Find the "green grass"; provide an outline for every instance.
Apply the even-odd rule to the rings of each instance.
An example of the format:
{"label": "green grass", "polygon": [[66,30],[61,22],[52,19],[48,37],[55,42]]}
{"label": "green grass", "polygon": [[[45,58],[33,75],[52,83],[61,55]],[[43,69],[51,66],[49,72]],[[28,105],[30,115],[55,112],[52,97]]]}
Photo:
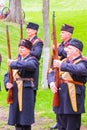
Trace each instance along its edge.
{"label": "green grass", "polygon": [[[56,17],[55,19],[56,23],[57,39],[59,43],[61,41],[59,36],[60,32],[61,25],[64,23],[70,24],[74,26],[75,28],[74,32],[73,37],[80,39],[84,44],[84,48],[83,53],[86,57],[87,55],[87,15],[87,11],[86,7],[87,3],[87,0],[79,0],[72,0],[70,1],[66,0],[62,0],[58,2],[57,0],[51,0],[50,3],[50,10],[49,17],[50,23],[49,21],[50,27],[50,37],[52,33],[52,15],[53,11],[55,11]],[[2,21],[0,21],[0,53],[2,54],[3,58],[1,69],[0,79],[2,83],[2,90],[0,93],[0,105],[5,106],[7,106],[6,102],[6,98],[7,94],[5,91],[3,81],[3,76],[7,71],[8,67],[7,66],[7,59],[8,57],[7,52],[6,33],[6,24],[10,25],[9,26],[10,41],[11,45],[12,54],[12,58],[16,58],[17,54],[18,46],[17,48],[20,37],[20,29],[19,25],[11,23],[7,23]],[[52,110],[52,94],[49,89],[42,89],[41,85],[42,69],[42,59],[41,57],[40,64],[40,68],[39,85],[39,89],[37,94],[37,98],[35,110],[39,112],[40,112],[40,116],[43,117],[53,118],[54,121],[55,119],[55,115]],[[43,26],[42,7],[42,1],[40,0],[30,0],[32,1],[26,0],[22,0],[22,7],[26,13],[25,23],[26,21],[26,23],[30,21],[38,23],[40,26],[39,33],[38,31],[38,35],[42,40],[43,38]],[[87,95],[86,98],[85,104],[86,108],[86,113],[82,115],[82,123],[85,125],[87,125]],[[24,25],[23,28],[23,35],[25,39],[26,37],[26,31],[25,26],[27,25]]]}

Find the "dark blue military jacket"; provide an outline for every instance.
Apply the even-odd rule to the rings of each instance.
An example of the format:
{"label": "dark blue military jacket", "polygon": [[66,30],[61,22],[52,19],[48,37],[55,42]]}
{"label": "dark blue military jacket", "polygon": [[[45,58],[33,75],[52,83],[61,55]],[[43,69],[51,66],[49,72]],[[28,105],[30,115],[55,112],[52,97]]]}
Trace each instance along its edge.
{"label": "dark blue military jacket", "polygon": [[67,47],[67,43],[68,45],[71,39],[70,39],[65,43],[63,42],[59,45],[58,50],[58,55],[61,56],[61,60],[67,57],[66,51],[64,49],[66,45]]}
{"label": "dark blue military jacket", "polygon": [[[11,125],[19,124],[22,125],[32,125],[30,124],[34,123],[34,92],[33,90],[35,86],[32,86],[32,83],[30,81],[24,80],[23,83],[23,90],[22,97],[23,95],[22,102],[22,112],[19,111],[18,104],[18,92],[17,85],[15,81],[13,82],[13,86],[12,90],[13,94],[13,103],[10,105],[9,114],[8,124]],[[35,81],[35,71],[37,70],[38,66],[38,60],[34,57],[28,56],[24,59],[22,61],[20,55],[17,61],[13,61],[10,66],[11,66],[12,69],[18,69],[18,72],[21,78],[33,78]],[[4,77],[4,84],[6,85],[7,82],[9,82],[9,77],[7,73]]]}
{"label": "dark blue military jacket", "polygon": [[36,36],[30,41],[34,44],[33,45],[32,49],[30,53],[33,57],[34,55],[38,60],[39,61],[40,60],[43,47],[43,41]]}
{"label": "dark blue military jacket", "polygon": [[[67,83],[60,83],[59,88],[59,95],[60,105],[58,107],[54,107],[53,109],[55,113],[62,114],[79,114],[85,112],[84,104],[85,96],[85,86],[83,85],[84,86],[78,85],[76,85],[76,95],[77,103],[78,111],[76,112],[73,111],[70,101],[70,97],[69,96]],[[79,63],[75,64],[66,62],[63,62],[60,69],[62,70],[60,71],[69,72],[72,77],[74,81],[80,82],[85,84],[87,80],[87,60],[82,59]],[[55,82],[54,73],[54,71],[52,71],[52,72],[48,74],[48,84],[52,83],[50,82]],[[81,56],[77,58],[78,60]],[[60,78],[61,80],[61,77]]]}
{"label": "dark blue military jacket", "polygon": [[[30,53],[32,55],[30,56],[35,56],[38,60],[39,61],[41,57],[43,46],[43,41],[36,36],[30,41],[33,43],[33,46]],[[39,67],[35,73],[35,79],[34,83],[35,85],[34,90],[38,89],[38,85],[39,71]]]}

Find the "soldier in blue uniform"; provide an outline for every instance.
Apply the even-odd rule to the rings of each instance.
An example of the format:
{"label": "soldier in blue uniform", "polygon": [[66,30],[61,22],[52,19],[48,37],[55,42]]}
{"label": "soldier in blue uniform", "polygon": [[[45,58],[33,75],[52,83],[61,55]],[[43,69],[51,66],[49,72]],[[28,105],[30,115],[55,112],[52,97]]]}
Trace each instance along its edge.
{"label": "soldier in blue uniform", "polygon": [[[31,56],[35,56],[38,60],[39,61],[41,57],[43,46],[43,41],[39,38],[38,38],[37,34],[39,27],[39,25],[35,23],[29,22],[26,27],[27,37],[28,35],[28,40],[32,42],[32,46],[31,53],[30,51]],[[38,87],[38,83],[39,73],[39,66],[35,75],[35,79],[34,84],[35,84],[34,93],[34,103],[36,100],[36,95]]]}
{"label": "soldier in blue uniform", "polygon": [[14,60],[8,59],[8,64],[13,71],[13,79],[14,79],[13,83],[10,83],[9,80],[9,76],[7,72],[4,77],[4,83],[7,91],[8,90],[11,88],[12,88],[13,96],[13,102],[11,105],[10,103],[9,114],[8,124],[11,125],[15,126],[16,130],[31,130],[31,126],[34,122],[34,92],[33,90],[35,86],[34,82],[35,78],[35,72],[37,71],[38,67],[38,61],[35,57],[30,55],[30,52],[32,48],[32,43],[28,40],[23,39],[23,40],[20,41],[19,46],[19,55],[17,60]]}
{"label": "soldier in blue uniform", "polygon": [[39,61],[40,60],[43,46],[43,42],[39,37],[38,39],[37,34],[39,27],[39,25],[35,23],[29,22],[26,27],[26,30],[29,41],[31,41],[33,46],[32,49],[30,53],[31,55],[36,57]]}
{"label": "soldier in blue uniform", "polygon": [[74,27],[70,25],[66,24],[63,24],[61,28],[60,37],[62,41],[58,48],[58,54],[61,58],[61,60],[67,57],[66,50],[65,52],[64,48],[68,43],[69,45],[69,41],[73,38],[71,38],[74,30]]}
{"label": "soldier in blue uniform", "polygon": [[[74,27],[70,25],[66,24],[63,24],[61,28],[60,37],[62,41],[60,45],[58,47],[58,55],[59,55],[61,60],[62,60],[67,57],[67,54],[65,50],[63,49],[65,48],[68,43],[69,45],[70,40],[72,39],[72,35],[74,30]],[[58,123],[56,122],[53,126],[49,127],[52,129],[50,130],[58,128]],[[56,118],[57,118],[57,117],[56,116]]]}
{"label": "soldier in blue uniform", "polygon": [[76,39],[72,39],[69,43],[65,49],[65,50],[67,54],[67,58],[64,60],[63,61],[59,60],[54,60],[53,64],[54,68],[57,67],[60,69],[60,83],[58,89],[56,88],[55,83],[55,79],[54,77],[55,71],[51,71],[48,75],[48,83],[53,93],[59,92],[59,98],[60,102],[59,106],[55,107],[53,107],[53,111],[57,114],[57,120],[59,124],[59,130],[80,130],[81,122],[81,114],[85,112],[84,104],[85,98],[85,84],[87,80],[87,59],[84,58],[81,53],[83,48],[83,46],[82,42]]}

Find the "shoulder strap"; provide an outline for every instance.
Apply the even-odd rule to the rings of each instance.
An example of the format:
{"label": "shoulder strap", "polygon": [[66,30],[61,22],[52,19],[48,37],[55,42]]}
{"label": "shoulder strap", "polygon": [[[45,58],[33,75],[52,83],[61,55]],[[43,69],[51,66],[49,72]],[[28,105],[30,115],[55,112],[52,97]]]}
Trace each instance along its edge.
{"label": "shoulder strap", "polygon": [[34,45],[40,41],[37,39],[36,39],[32,42],[33,44]]}
{"label": "shoulder strap", "polygon": [[42,43],[44,42],[39,38],[36,39],[32,42],[33,44],[34,45],[39,42],[43,42]]}
{"label": "shoulder strap", "polygon": [[82,58],[80,58],[76,60],[72,63],[76,64],[80,62],[81,60],[82,62]]}

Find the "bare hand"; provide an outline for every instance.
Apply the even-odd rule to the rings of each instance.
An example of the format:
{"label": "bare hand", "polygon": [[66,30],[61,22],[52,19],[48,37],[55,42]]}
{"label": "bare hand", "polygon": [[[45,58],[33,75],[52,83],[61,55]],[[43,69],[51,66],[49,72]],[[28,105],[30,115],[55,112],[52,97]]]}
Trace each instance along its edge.
{"label": "bare hand", "polygon": [[8,65],[10,66],[10,64],[14,61],[18,61],[16,60],[8,59],[7,62]]}
{"label": "bare hand", "polygon": [[53,63],[53,67],[55,68],[57,68],[55,67],[60,68],[62,61],[58,60],[54,60]]}
{"label": "bare hand", "polygon": [[6,85],[7,90],[8,89],[11,89],[13,87],[12,83],[8,82]]}
{"label": "bare hand", "polygon": [[8,66],[9,64],[9,67],[12,61],[11,59],[8,59],[7,62]]}
{"label": "bare hand", "polygon": [[55,82],[51,82],[50,84],[50,88],[53,93],[56,93],[58,89],[57,88],[55,85]]}

